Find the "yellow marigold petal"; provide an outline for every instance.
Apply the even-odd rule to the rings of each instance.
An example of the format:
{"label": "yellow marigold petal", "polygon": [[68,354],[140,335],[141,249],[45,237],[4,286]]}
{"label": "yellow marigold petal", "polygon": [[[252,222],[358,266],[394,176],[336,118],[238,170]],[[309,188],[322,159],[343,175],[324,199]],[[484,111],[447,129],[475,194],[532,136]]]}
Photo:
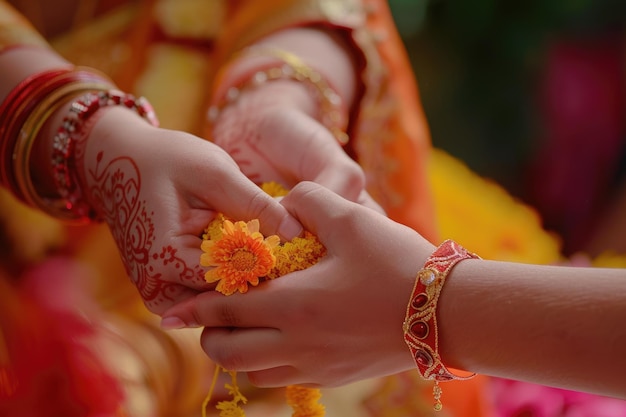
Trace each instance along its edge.
{"label": "yellow marigold petal", "polygon": [[271,235],[273,236],[270,236],[265,239],[265,243],[269,248],[273,250],[275,248],[280,244],[280,237],[276,235]]}
{"label": "yellow marigold petal", "polygon": [[215,265],[214,261],[213,256],[209,251],[206,252],[201,254],[200,259],[200,265],[203,266],[213,266]]}
{"label": "yellow marigold petal", "polygon": [[204,240],[210,239],[211,240],[215,240],[221,238],[223,233],[222,228],[223,223],[226,218],[222,213],[218,213],[214,219],[210,222],[203,235]]}
{"label": "yellow marigold petal", "polygon": [[258,219],[254,219],[250,221],[246,224],[249,233],[252,234],[259,233],[260,227],[260,223]]}
{"label": "yellow marigold petal", "polygon": [[235,224],[229,220],[224,220],[222,227],[223,231],[223,233],[231,235],[234,233],[235,229]]}
{"label": "yellow marigold petal", "polygon": [[260,185],[263,191],[264,191],[269,195],[273,197],[279,197],[287,195],[288,189],[282,185],[276,182],[272,181],[270,182],[266,182]]}
{"label": "yellow marigold petal", "polygon": [[321,390],[314,388],[308,388],[295,385],[286,386],[286,398],[287,404],[291,406],[293,410],[292,417],[323,417],[325,414],[325,407],[318,402],[321,397]]}
{"label": "yellow marigold petal", "polygon": [[218,276],[217,268],[213,268],[205,273],[205,278],[206,282],[211,283],[218,281],[221,279],[219,275]]}
{"label": "yellow marigold petal", "polygon": [[[237,288],[234,287],[228,284],[225,280],[221,279],[218,283],[215,290],[225,295],[231,295],[237,291]],[[247,291],[243,291],[244,294]]]}
{"label": "yellow marigold petal", "polygon": [[215,240],[203,240],[201,244],[201,249],[205,252],[210,252],[215,243]]}
{"label": "yellow marigold petal", "polygon": [[316,236],[306,231],[303,237],[296,237],[291,241],[279,246],[274,249],[274,254],[276,258],[276,265],[268,275],[268,278],[273,279],[287,274],[293,272],[305,269],[317,263],[326,253],[326,249],[319,241]]}

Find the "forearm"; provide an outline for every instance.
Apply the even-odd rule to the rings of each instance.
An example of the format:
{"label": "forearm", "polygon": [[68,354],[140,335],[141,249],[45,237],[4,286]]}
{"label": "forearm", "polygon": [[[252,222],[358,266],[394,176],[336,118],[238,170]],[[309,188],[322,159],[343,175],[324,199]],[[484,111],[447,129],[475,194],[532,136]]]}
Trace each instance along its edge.
{"label": "forearm", "polygon": [[0,53],[0,101],[4,100],[8,93],[23,80],[32,75],[44,71],[60,67],[69,66],[68,62],[51,49],[39,48],[29,48],[14,48]]}
{"label": "forearm", "polygon": [[[364,23],[362,2],[342,1],[333,2],[332,6],[316,0],[292,0],[262,3],[256,1],[245,0],[228,5],[230,18],[229,24],[220,34],[218,41],[218,51],[222,59],[227,61],[231,55],[248,46],[262,44],[284,49],[298,55],[308,64],[313,66],[332,82],[336,88],[347,88],[354,89],[355,83],[349,84],[340,78],[347,58],[352,61],[350,65],[364,60],[363,53],[353,40],[353,33]],[[345,100],[351,101],[350,93],[346,91]],[[353,67],[348,75],[354,81]],[[338,92],[343,95],[343,91]]]}
{"label": "forearm", "polygon": [[339,34],[332,31],[319,28],[305,27],[297,27],[282,30],[266,37],[257,42],[254,46],[263,47],[272,47],[282,49],[294,54],[321,73],[342,98],[347,107],[351,106],[354,100],[357,83],[356,76],[357,72],[354,51]]}
{"label": "forearm", "polygon": [[[130,109],[135,101],[134,97],[111,92],[116,86],[109,77],[93,68],[76,67],[53,49],[48,43],[21,14],[6,2],[0,1],[0,100],[3,109],[0,115],[0,140],[3,165],[1,173],[2,183],[19,199],[54,216],[63,216],[70,199],[79,198],[77,167],[75,147],[77,138],[90,136],[85,119],[91,118],[96,107],[121,104]],[[81,101],[84,108],[79,111],[75,108],[70,111],[71,103]],[[90,94],[89,106],[84,106],[86,94]],[[125,99],[124,103],[114,102],[121,97]],[[100,94],[97,100],[94,93]]]}
{"label": "forearm", "polygon": [[623,377],[626,367],[623,355],[626,350],[626,328],[622,325],[626,317],[626,272],[622,270],[570,268],[469,260],[458,265],[447,280],[439,304],[439,323],[442,358],[449,366],[485,374],[598,393],[626,398],[626,383]]}
{"label": "forearm", "polygon": [[[96,87],[100,89],[111,88],[114,84],[105,77],[92,70],[87,70],[75,76],[71,74],[72,64],[64,59],[51,49],[43,47],[31,48],[21,48],[17,47],[6,51],[0,55],[0,94],[5,101],[9,101],[6,111],[17,120],[22,120],[22,132],[28,123],[20,118],[33,118],[33,123],[37,123],[34,118],[45,118],[45,121],[37,131],[30,147],[30,156],[26,162],[30,167],[30,175],[39,195],[46,198],[55,196],[56,190],[53,178],[54,174],[53,165],[53,146],[54,137],[68,111],[71,101]],[[40,87],[34,88],[42,91],[46,88],[50,91],[48,95],[39,94],[37,99],[26,97],[18,100],[11,104],[12,99],[8,97],[12,90],[19,90],[18,85],[33,76],[55,70],[62,70],[67,71],[67,75],[60,75],[56,77],[49,77],[49,81],[40,82]],[[60,89],[72,84],[67,93],[59,94],[53,101],[49,101],[48,97],[53,97],[56,93],[50,88],[44,86],[52,83],[53,78]],[[18,125],[4,133],[3,140],[11,142],[20,127]],[[31,115],[25,115],[13,110],[25,105],[31,106]],[[41,116],[36,116],[39,104],[50,107],[50,113],[42,107]],[[59,81],[63,76],[66,80],[65,85]],[[19,145],[17,140],[14,145],[16,150]]]}

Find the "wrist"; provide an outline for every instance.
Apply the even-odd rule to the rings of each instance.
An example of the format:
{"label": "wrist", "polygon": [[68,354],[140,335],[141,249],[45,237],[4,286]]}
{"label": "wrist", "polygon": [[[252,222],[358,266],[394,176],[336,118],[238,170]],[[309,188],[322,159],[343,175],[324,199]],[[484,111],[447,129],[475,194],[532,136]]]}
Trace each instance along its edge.
{"label": "wrist", "polygon": [[[115,138],[127,139],[134,122],[146,126],[146,121],[154,125],[158,124],[150,105],[143,99],[114,90],[88,91],[74,98],[57,111],[48,121],[44,135],[40,139],[38,154],[41,160],[37,165],[43,168],[37,172],[45,189],[38,184],[37,194],[45,201],[63,201],[63,209],[57,213],[51,212],[69,220],[85,221],[97,219],[97,210],[89,201],[86,180],[86,161],[92,162],[88,168],[91,172],[97,172],[98,154],[86,159],[87,143],[93,143],[98,153],[103,149],[102,142],[111,141],[106,147],[115,146]],[[118,117],[104,124],[100,123],[101,118],[114,109]],[[97,124],[106,128],[94,129]],[[128,114],[128,119],[120,116]]]}
{"label": "wrist", "polygon": [[216,121],[216,125],[229,118],[233,115],[258,114],[268,111],[272,111],[276,109],[283,109],[298,110],[314,119],[317,114],[317,105],[316,101],[307,90],[306,86],[291,80],[277,80],[277,81],[260,85],[256,88],[243,90],[239,93],[237,100],[222,109],[219,117]]}
{"label": "wrist", "polygon": [[82,159],[81,163],[83,172],[79,174],[89,187],[91,179],[85,176],[85,172],[97,172],[97,164],[119,157],[134,157],[138,151],[148,152],[143,138],[150,138],[150,134],[145,134],[145,129],[157,129],[155,125],[149,123],[135,111],[124,106],[109,106],[102,108],[91,118],[87,133],[82,139]]}
{"label": "wrist", "polygon": [[460,379],[468,379],[474,377],[474,373],[460,373],[448,368],[449,363],[443,363],[439,322],[440,310],[440,298],[445,289],[445,285],[449,276],[458,263],[470,259],[481,259],[476,255],[470,252],[452,240],[446,240],[429,256],[421,270],[417,273],[413,290],[409,300],[403,325],[404,339],[414,359],[416,367],[423,379],[436,381],[433,391],[435,402],[435,410],[440,410],[442,406],[440,398],[442,390],[437,383]]}
{"label": "wrist", "polygon": [[[308,114],[315,118],[329,130],[341,145],[347,144],[348,138],[347,132],[349,121],[349,110],[343,99],[321,73],[309,66],[295,54],[285,50],[267,47],[252,47],[245,50],[234,58],[231,64],[226,66],[218,78],[218,86],[213,96],[208,113],[208,121],[215,126],[224,109],[231,106],[239,101],[241,97],[249,91],[262,89],[267,92],[264,88],[267,84],[291,82],[293,84],[300,84],[309,95],[309,104],[313,98],[315,105],[313,113],[310,105],[305,105]],[[272,100],[276,100],[276,96],[272,96]]]}

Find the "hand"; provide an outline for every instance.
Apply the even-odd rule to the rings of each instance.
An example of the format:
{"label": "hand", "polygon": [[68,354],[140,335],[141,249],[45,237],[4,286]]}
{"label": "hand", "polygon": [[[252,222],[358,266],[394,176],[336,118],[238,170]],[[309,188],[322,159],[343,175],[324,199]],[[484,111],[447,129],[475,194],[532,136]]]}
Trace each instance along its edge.
{"label": "hand", "polygon": [[224,108],[213,129],[212,140],[230,154],[248,178],[257,183],[276,181],[289,188],[304,180],[313,181],[325,186],[348,199],[382,211],[365,190],[365,176],[359,165],[347,155],[329,130],[312,116],[316,111],[316,105],[305,86],[293,81],[273,81],[257,88],[243,92],[236,102]]}
{"label": "hand", "polygon": [[203,279],[204,271],[199,265],[201,234],[218,211],[238,219],[259,218],[266,234],[277,233],[284,238],[290,239],[301,232],[301,227],[282,206],[245,177],[232,159],[223,150],[207,141],[185,133],[154,128],[129,110],[115,107],[104,110],[85,144],[84,167],[87,194],[90,203],[108,223],[130,277],[150,310],[159,313],[198,292],[211,288]]}
{"label": "hand", "polygon": [[215,292],[205,293],[189,299],[164,314],[163,327],[206,326],[201,337],[202,347],[209,357],[227,369],[247,373],[253,385],[266,387],[300,384],[315,386],[338,386],[357,380],[399,372],[413,367],[413,361],[403,339],[402,324],[416,274],[434,247],[412,230],[360,205],[350,202],[315,184],[306,182],[297,186],[281,201],[304,225],[317,235],[328,250],[327,255],[313,267],[262,284],[244,295],[236,294],[226,297]]}

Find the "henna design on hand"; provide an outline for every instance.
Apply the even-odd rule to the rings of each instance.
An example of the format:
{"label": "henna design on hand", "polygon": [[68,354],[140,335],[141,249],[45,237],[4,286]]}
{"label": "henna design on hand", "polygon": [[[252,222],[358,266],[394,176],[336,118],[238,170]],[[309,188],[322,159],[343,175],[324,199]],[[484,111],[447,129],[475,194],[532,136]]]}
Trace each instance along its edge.
{"label": "henna design on hand", "polygon": [[[129,157],[117,157],[102,166],[103,152],[98,152],[95,171],[88,171],[92,185],[89,190],[92,206],[97,208],[102,219],[107,222],[118,248],[127,273],[149,309],[165,303],[173,303],[177,294],[183,290],[185,281],[204,281],[201,266],[189,267],[181,257],[177,256],[177,250],[170,245],[154,251],[155,229],[153,221],[154,212],[148,210],[146,201],[138,199],[141,189],[141,176],[136,162]],[[165,281],[164,277],[175,276],[181,278],[179,283]],[[162,260],[163,269],[155,267],[158,260]]]}
{"label": "henna design on hand", "polygon": [[[215,131],[215,143],[223,148],[237,163],[237,164],[249,179],[255,183],[259,183],[263,180],[261,173],[257,171],[259,162],[262,161],[268,166],[273,166],[272,161],[261,151],[262,141],[261,135],[258,132],[260,123],[258,116],[248,115],[244,118],[237,118],[229,113],[222,116],[223,120]],[[251,159],[252,155],[245,148],[252,150],[256,163]]]}

